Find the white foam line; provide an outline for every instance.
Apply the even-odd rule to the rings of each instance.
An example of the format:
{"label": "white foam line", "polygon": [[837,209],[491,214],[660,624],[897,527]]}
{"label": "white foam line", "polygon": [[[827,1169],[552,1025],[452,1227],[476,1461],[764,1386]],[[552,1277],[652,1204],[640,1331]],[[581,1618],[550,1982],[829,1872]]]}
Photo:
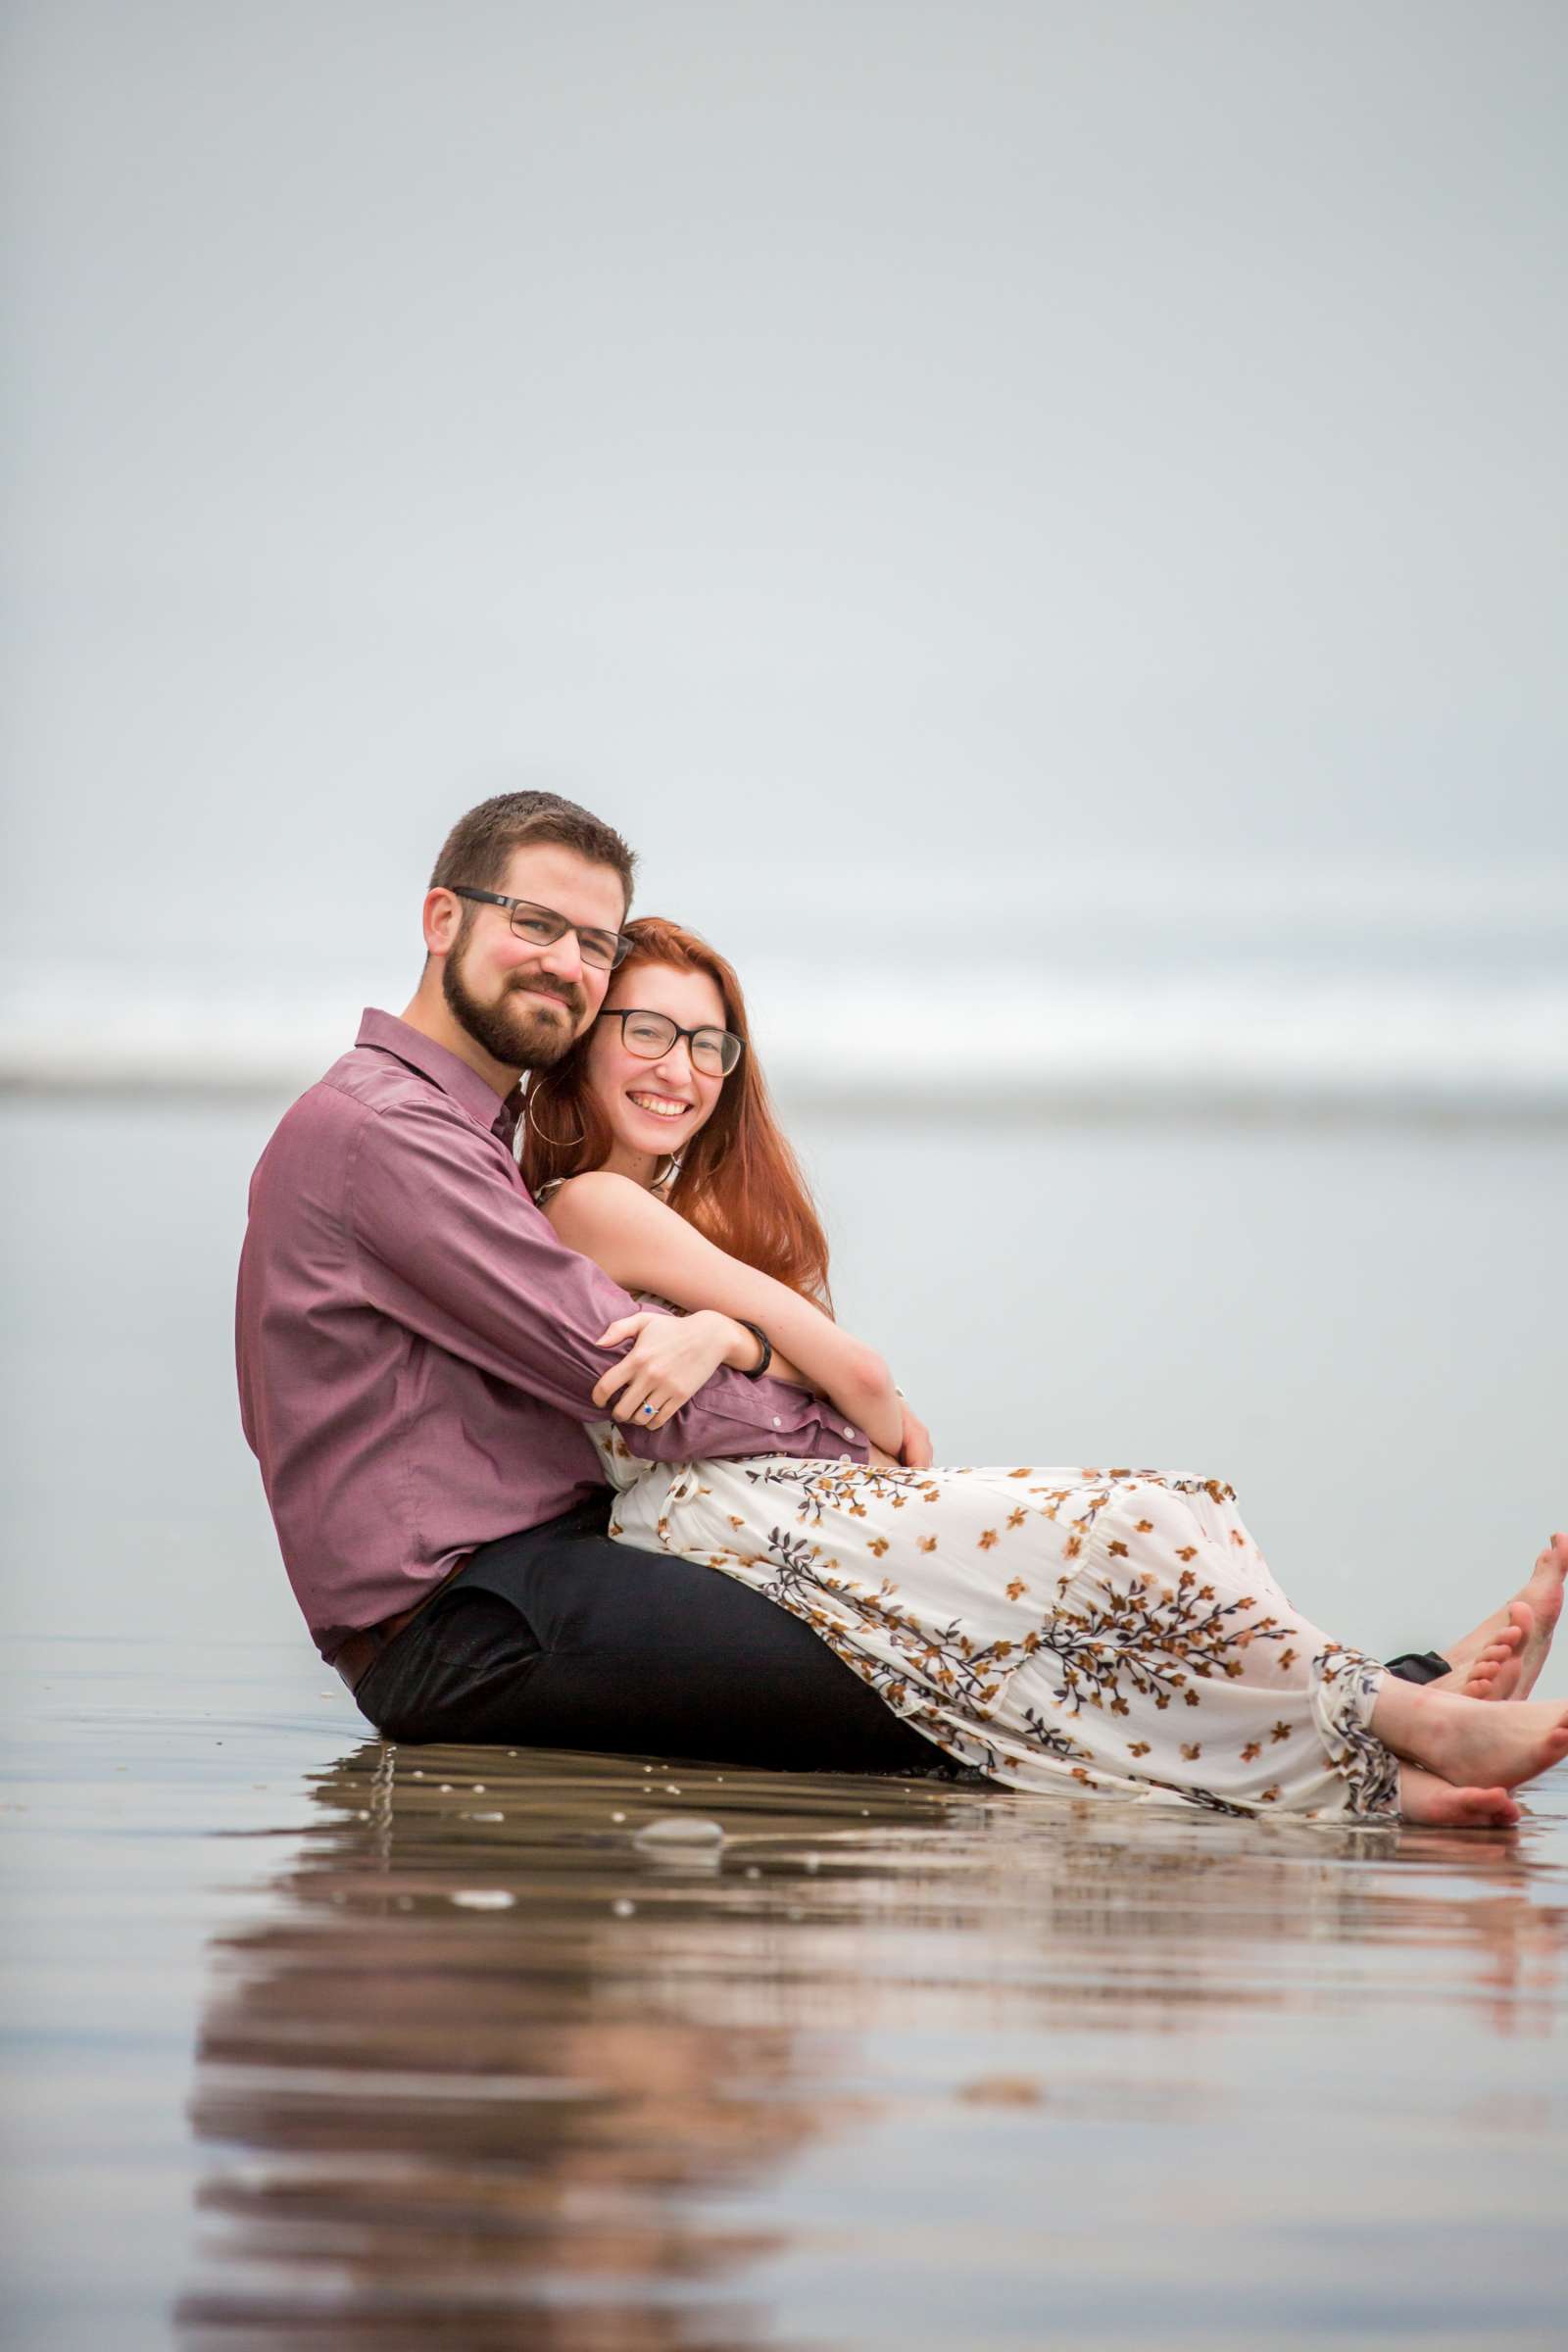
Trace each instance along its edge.
{"label": "white foam line", "polygon": [[[1019,1110],[1084,1099],[1131,1106],[1185,1102],[1568,1108],[1568,982],[1548,979],[1442,985],[1401,976],[1261,974],[1240,979],[1041,980],[1034,975],[967,972],[943,989],[878,972],[868,983],[761,990],[754,1027],[771,1082],[790,1102],[986,1103]],[[311,1082],[341,1053],[354,1024],[341,1010],[164,999],[119,1004],[89,1029],[38,1004],[18,1007],[0,1049],[0,1084],[16,1090],[105,1095],[153,1092],[289,1096]]]}

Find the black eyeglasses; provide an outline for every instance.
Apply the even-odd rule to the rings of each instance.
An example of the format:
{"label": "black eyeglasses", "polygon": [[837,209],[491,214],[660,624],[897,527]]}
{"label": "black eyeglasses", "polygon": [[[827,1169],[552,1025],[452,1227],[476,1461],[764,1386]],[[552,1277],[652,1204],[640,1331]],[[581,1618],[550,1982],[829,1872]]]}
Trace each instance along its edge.
{"label": "black eyeglasses", "polygon": [[484,890],[455,885],[440,885],[459,898],[509,909],[512,933],[531,946],[544,947],[555,944],[568,931],[574,932],[583,962],[599,968],[614,970],[624,958],[631,945],[623,934],[575,925],[554,910],[535,904]]}
{"label": "black eyeglasses", "polygon": [[625,1049],[639,1058],[655,1062],[668,1053],[679,1039],[686,1039],[693,1067],[710,1075],[725,1077],[738,1065],[743,1050],[741,1038],[719,1027],[683,1029],[667,1016],[640,1008],[615,1007],[603,1010],[598,1018],[620,1020]]}

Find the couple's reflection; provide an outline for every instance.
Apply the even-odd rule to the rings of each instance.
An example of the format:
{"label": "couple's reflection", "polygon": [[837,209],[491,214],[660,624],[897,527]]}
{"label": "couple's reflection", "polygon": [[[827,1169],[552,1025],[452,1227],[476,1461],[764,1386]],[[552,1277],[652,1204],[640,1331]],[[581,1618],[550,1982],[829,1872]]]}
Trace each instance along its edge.
{"label": "couple's reflection", "polygon": [[[318,1817],[301,1855],[268,1884],[266,1916],[215,1941],[197,2045],[192,2129],[210,2159],[197,2192],[205,2238],[201,2277],[178,2309],[182,2343],[392,2343],[443,2341],[662,2352],[745,2344],[771,2330],[725,2283],[769,2238],[726,2219],[721,2206],[837,2125],[830,2105],[786,2095],[798,2071],[794,2032],[762,2015],[710,2016],[682,1981],[680,1945],[700,1947],[711,1875],[697,1855],[671,1868],[634,1862],[611,1813],[649,1809],[646,1788],[588,1759],[497,1761],[493,1751],[396,1750],[368,1741],[312,1785]],[[672,1902],[652,1980],[646,1936],[623,1915],[627,1882]]]}
{"label": "couple's reflection", "polygon": [[[204,2153],[202,2275],[179,2307],[184,2344],[442,2341],[680,2352],[776,2337],[776,2313],[746,2293],[748,2268],[778,2240],[755,2221],[783,2167],[885,2110],[857,2053],[867,2027],[985,2037],[1000,2026],[1053,2033],[1058,2096],[1085,2037],[1127,2029],[1178,2037],[1220,2031],[1236,2010],[1309,2010],[1367,1942],[1411,1941],[1451,1955],[1454,1992],[1492,2032],[1511,2033],[1545,2015],[1538,1980],[1554,1966],[1561,1926],[1533,1889],[1519,1839],[1150,1818],[1089,1800],[1061,1808],[989,1792],[752,1775],[672,1774],[602,1759],[365,1742],[312,1783],[314,1825],[265,1889],[265,1911],[213,1943],[191,2115]],[[638,1822],[696,1802],[720,1814],[728,1842],[660,1862],[632,1845]]]}

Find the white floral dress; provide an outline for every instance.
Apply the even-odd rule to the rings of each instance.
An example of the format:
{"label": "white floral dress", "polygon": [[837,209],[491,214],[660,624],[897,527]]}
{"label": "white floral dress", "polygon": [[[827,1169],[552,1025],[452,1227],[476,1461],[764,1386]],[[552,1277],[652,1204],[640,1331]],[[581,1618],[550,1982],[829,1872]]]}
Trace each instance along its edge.
{"label": "white floral dress", "polygon": [[[640,1461],[611,1420],[588,1426],[615,1497],[610,1536],[713,1567],[800,1617],[902,1717],[955,1760],[1009,1787],[1250,1815],[1275,1812],[1325,1820],[1397,1820],[1398,1762],[1369,1729],[1383,1666],[1318,1631],[1292,1608],[1240,1517],[1233,1488],[1217,1479],[1128,1468],[883,1468],[776,1455],[669,1464]],[[651,1295],[638,1303],[681,1312]]]}
{"label": "white floral dress", "polygon": [[779,1456],[660,1465],[636,1459],[612,1422],[591,1429],[616,1496],[609,1532],[626,1543],[694,1559],[748,1585],[804,1620],[904,1718],[952,1757],[1009,1787],[1188,1805],[1228,1813],[1387,1820],[1397,1818],[1397,1762],[1368,1728],[1383,1668],[1304,1622],[1275,1584],[1223,1481],[1128,1468],[887,1469]]}

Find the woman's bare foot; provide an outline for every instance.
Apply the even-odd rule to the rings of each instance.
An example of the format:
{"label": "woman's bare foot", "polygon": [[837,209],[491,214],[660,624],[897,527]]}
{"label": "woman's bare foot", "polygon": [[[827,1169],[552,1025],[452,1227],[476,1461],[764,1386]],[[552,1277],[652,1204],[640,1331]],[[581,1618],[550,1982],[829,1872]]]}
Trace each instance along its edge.
{"label": "woman's bare foot", "polygon": [[1521,1806],[1501,1788],[1456,1788],[1415,1765],[1401,1765],[1399,1779],[1401,1819],[1412,1823],[1452,1828],[1501,1828],[1514,1826],[1521,1818]]}
{"label": "woman's bare foot", "polygon": [[1462,1683],[1463,1694],[1471,1697],[1497,1700],[1519,1696],[1523,1660],[1534,1626],[1534,1611],[1528,1602],[1516,1601],[1508,1605],[1509,1623],[1472,1663]]}
{"label": "woman's bare foot", "polygon": [[1558,1533],[1538,1558],[1532,1576],[1519,1598],[1533,1611],[1534,1624],[1521,1652],[1521,1671],[1517,1696],[1523,1698],[1531,1695],[1550,1648],[1564,1603],[1565,1579],[1568,1575],[1568,1534]]}
{"label": "woman's bare foot", "polygon": [[1568,1753],[1568,1702],[1484,1701],[1446,1691],[1441,1684],[1414,1687],[1390,1674],[1383,1676],[1373,1708],[1370,1729],[1402,1760],[1424,1766],[1457,1788],[1512,1788],[1550,1769]]}
{"label": "woman's bare foot", "polygon": [[[1563,1604],[1565,1579],[1568,1575],[1568,1534],[1558,1532],[1537,1558],[1530,1578],[1515,1598],[1528,1604],[1534,1613],[1533,1635],[1522,1661],[1522,1671],[1516,1696],[1523,1698],[1531,1693],[1550,1646]],[[1507,1603],[1460,1641],[1446,1648],[1443,1653],[1461,1680],[1486,1647],[1499,1637],[1511,1618]]]}

